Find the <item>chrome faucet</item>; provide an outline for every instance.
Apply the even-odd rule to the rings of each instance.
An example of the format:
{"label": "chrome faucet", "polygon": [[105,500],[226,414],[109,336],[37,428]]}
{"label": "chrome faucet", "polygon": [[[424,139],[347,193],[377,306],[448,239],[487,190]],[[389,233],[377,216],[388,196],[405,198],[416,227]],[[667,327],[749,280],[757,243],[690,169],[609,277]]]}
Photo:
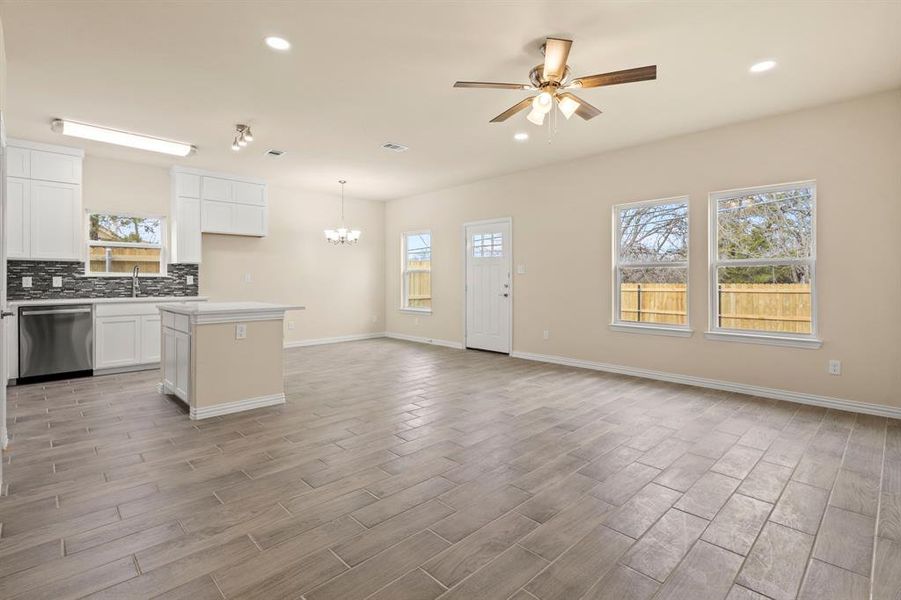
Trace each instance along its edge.
{"label": "chrome faucet", "polygon": [[139,269],[139,265],[135,265],[133,269],[132,276],[132,297],[136,299],[138,292],[138,285]]}

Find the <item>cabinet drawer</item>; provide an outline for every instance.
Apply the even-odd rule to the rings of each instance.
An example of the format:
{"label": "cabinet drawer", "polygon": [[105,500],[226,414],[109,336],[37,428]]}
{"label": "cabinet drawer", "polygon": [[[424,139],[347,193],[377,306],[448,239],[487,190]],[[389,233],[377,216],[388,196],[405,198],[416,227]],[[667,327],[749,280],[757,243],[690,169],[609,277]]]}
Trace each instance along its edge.
{"label": "cabinet drawer", "polygon": [[159,312],[156,304],[149,302],[134,302],[132,303],[99,303],[95,305],[95,314],[98,317],[111,316],[129,316],[158,315]]}

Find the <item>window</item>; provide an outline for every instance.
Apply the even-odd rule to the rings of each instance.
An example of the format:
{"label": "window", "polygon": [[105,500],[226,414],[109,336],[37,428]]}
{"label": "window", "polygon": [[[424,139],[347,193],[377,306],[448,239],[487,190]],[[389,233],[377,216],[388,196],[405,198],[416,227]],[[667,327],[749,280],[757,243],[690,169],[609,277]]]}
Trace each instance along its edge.
{"label": "window", "polygon": [[165,275],[162,242],[165,236],[163,217],[144,217],[99,213],[89,213],[88,218],[88,256],[86,268],[87,275],[115,275],[130,276],[135,266],[139,268],[141,274]]}
{"label": "window", "polygon": [[711,332],[752,334],[757,337],[799,338],[813,340],[816,332],[814,294],[815,250],[815,182],[789,184],[711,194],[711,262],[710,266],[711,296]]}
{"label": "window", "polygon": [[402,309],[429,312],[432,307],[431,282],[431,232],[426,232],[403,233],[402,246],[403,273],[402,278]]}
{"label": "window", "polygon": [[688,333],[688,199],[683,197],[614,206],[614,279],[615,283],[613,328],[624,327],[634,331],[637,327],[664,330],[681,329]]}
{"label": "window", "polygon": [[496,232],[494,233],[474,234],[472,238],[472,247],[473,257],[478,258],[482,258],[503,257],[503,232]]}

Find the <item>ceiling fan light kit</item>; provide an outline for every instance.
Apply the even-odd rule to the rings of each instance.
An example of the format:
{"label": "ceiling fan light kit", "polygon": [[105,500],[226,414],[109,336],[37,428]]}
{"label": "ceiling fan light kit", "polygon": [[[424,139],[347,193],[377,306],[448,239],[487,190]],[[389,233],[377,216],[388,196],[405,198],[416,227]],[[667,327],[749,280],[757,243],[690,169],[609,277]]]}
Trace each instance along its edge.
{"label": "ceiling fan light kit", "polygon": [[530,84],[459,81],[453,85],[459,88],[478,88],[539,91],[537,95],[525,99],[505,111],[490,121],[494,123],[503,122],[519,112],[531,107],[527,120],[538,126],[543,125],[546,117],[556,105],[561,114],[568,120],[575,114],[585,120],[589,120],[600,114],[600,110],[571,93],[569,89],[584,89],[629,83],[656,79],[656,65],[636,68],[571,79],[567,61],[572,44],[571,40],[549,37],[541,48],[545,56],[544,63],[533,67],[529,74]]}

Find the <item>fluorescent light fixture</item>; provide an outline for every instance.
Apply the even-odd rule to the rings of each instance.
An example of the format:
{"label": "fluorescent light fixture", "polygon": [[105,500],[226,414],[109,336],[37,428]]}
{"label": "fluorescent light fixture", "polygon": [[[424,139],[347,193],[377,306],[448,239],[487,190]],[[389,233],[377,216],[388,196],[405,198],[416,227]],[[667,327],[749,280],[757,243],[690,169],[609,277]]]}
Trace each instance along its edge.
{"label": "fluorescent light fixture", "polygon": [[270,36],[265,38],[265,43],[271,48],[278,51],[286,51],[291,48],[291,44],[286,39],[276,36]]}
{"label": "fluorescent light fixture", "polygon": [[773,60],[765,60],[756,63],[751,66],[749,70],[753,73],[760,73],[768,71],[774,68],[777,63]]}
{"label": "fluorescent light fixture", "polygon": [[513,135],[515,141],[522,142],[527,141],[529,138],[529,134],[524,132],[519,132]]}
{"label": "fluorescent light fixture", "polygon": [[64,135],[76,137],[139,149],[184,157],[192,153],[195,149],[194,145],[172,141],[91,125],[59,119],[54,119],[51,124],[52,130]]}
{"label": "fluorescent light fixture", "polygon": [[559,99],[558,108],[567,120],[571,118],[572,116],[581,105],[580,103],[569,96],[566,96]]}

